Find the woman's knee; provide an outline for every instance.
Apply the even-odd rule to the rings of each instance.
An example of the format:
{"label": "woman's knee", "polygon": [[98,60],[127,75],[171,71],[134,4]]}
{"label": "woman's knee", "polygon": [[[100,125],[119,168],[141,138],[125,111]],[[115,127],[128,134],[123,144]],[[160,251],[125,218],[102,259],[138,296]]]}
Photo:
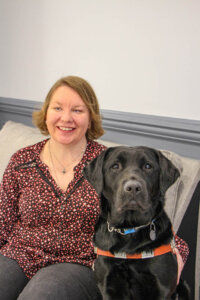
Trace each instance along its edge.
{"label": "woman's knee", "polygon": [[0,299],[9,300],[16,300],[18,296],[23,289],[26,284],[27,284],[28,280],[24,273],[16,261],[0,254]]}
{"label": "woman's knee", "polygon": [[88,268],[77,264],[63,263],[59,263],[44,268],[38,271],[36,275],[32,278],[19,296],[18,300],[23,300],[27,299],[32,300],[40,299],[47,300],[63,299],[68,300],[100,300],[101,298],[100,293],[97,287],[94,279],[93,272]]}

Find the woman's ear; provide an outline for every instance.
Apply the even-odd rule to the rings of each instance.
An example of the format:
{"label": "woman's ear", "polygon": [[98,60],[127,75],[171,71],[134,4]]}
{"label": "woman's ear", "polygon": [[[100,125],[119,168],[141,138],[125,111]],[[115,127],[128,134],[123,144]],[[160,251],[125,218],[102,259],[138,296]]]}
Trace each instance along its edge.
{"label": "woman's ear", "polygon": [[91,129],[91,120],[89,120],[88,127],[88,129]]}

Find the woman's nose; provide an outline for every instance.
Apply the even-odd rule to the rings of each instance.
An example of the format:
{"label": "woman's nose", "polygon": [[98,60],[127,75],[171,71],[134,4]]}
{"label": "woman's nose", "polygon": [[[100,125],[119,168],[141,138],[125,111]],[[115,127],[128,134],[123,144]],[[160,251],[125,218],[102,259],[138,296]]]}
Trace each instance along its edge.
{"label": "woman's nose", "polygon": [[69,111],[65,111],[67,110],[63,111],[61,116],[61,120],[67,122],[71,122],[73,120],[72,115],[73,114]]}

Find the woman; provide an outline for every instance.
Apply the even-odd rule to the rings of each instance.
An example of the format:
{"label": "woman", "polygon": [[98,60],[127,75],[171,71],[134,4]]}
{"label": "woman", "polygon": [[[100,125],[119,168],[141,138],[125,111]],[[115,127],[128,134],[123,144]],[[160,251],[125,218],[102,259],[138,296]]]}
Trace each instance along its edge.
{"label": "woman", "polygon": [[[0,288],[0,299],[17,299],[21,300],[46,299],[102,299],[96,286],[91,267],[95,257],[91,243],[95,223],[99,214],[99,199],[97,194],[82,175],[82,171],[85,165],[106,148],[94,141],[103,134],[98,102],[95,94],[92,88],[84,79],[72,76],[62,78],[55,83],[49,92],[42,108],[39,112],[35,112],[33,116],[34,121],[44,135],[50,135],[50,138],[32,146],[20,150],[13,155],[4,174],[0,192]],[[186,259],[183,247],[187,248],[184,243],[179,249],[184,259]],[[182,265],[182,256],[178,255],[180,270]]]}

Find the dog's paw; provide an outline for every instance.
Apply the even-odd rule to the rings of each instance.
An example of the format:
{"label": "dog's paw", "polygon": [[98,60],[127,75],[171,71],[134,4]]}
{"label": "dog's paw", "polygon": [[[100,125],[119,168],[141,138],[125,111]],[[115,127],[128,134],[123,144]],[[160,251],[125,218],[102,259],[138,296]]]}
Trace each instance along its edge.
{"label": "dog's paw", "polygon": [[179,283],[176,289],[176,293],[173,295],[172,300],[191,300],[191,297],[190,288],[186,281],[183,281],[181,278],[179,282]]}

